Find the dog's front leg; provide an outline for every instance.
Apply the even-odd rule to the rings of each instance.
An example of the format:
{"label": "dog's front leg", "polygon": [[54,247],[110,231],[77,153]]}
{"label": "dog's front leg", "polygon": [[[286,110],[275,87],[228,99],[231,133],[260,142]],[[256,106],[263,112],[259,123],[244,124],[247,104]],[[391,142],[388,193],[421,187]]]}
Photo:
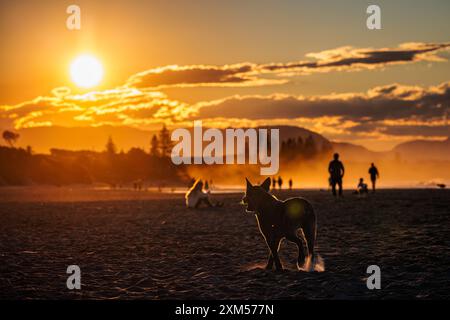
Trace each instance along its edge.
{"label": "dog's front leg", "polygon": [[279,258],[278,254],[279,246],[281,239],[279,238],[272,238],[269,244],[269,247],[271,251],[271,255],[274,263],[275,263],[275,267],[277,271],[282,271],[283,269],[283,267]]}
{"label": "dog's front leg", "polygon": [[272,270],[274,262],[274,261],[271,251],[269,253],[267,264],[265,268],[267,270]]}

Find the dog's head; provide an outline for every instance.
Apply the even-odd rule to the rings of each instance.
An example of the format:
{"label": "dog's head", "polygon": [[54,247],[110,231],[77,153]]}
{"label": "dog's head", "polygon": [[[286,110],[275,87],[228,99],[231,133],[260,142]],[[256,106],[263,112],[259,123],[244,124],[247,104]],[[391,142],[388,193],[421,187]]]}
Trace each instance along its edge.
{"label": "dog's head", "polygon": [[246,177],[246,192],[241,202],[246,205],[246,212],[255,212],[260,203],[264,198],[265,195],[269,192],[271,183],[271,179],[267,178],[260,186],[253,186]]}

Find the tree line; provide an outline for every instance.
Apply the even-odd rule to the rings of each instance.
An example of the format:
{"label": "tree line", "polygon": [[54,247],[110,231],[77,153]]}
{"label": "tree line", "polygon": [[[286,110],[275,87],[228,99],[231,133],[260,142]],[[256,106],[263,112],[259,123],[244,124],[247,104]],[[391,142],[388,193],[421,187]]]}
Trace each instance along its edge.
{"label": "tree line", "polygon": [[[11,131],[3,131],[3,138],[9,147],[0,146],[0,185],[24,185],[41,184],[58,185],[104,183],[118,187],[138,181],[145,181],[147,185],[186,185],[191,179],[186,166],[173,164],[170,158],[173,143],[170,136],[170,132],[164,125],[159,132],[151,137],[149,141],[149,147],[147,151],[140,148],[132,148],[127,152],[119,152],[112,136],[108,138],[103,151],[75,151],[59,149],[51,149],[49,154],[35,154],[30,146],[23,148],[16,148],[15,144],[21,136]],[[282,141],[280,149],[280,158],[281,164],[302,159],[313,159],[326,156],[332,152],[332,146],[327,144],[319,145],[310,134],[305,138],[300,137],[292,138]]]}
{"label": "tree line", "polygon": [[289,138],[281,142],[280,152],[281,158],[287,161],[291,159],[298,159],[300,158],[306,160],[315,158],[320,157],[327,156],[332,153],[332,145],[329,143],[320,144],[316,142],[310,133],[305,139],[300,136],[296,138]]}
{"label": "tree line", "polygon": [[91,151],[75,151],[59,149],[50,149],[50,154],[35,154],[30,147],[24,148],[15,148],[14,145],[20,136],[12,132],[2,136],[10,147],[0,146],[0,185],[27,185],[40,184],[57,185],[80,184],[105,183],[115,187],[125,186],[138,180],[145,181],[147,185],[161,186],[165,184],[176,185],[185,185],[190,179],[185,166],[176,166],[171,162],[170,153],[172,143],[169,130],[164,125],[158,134],[151,138],[148,152],[140,148],[132,148],[127,152],[117,152],[118,149],[111,136],[107,140],[104,150],[99,152]]}

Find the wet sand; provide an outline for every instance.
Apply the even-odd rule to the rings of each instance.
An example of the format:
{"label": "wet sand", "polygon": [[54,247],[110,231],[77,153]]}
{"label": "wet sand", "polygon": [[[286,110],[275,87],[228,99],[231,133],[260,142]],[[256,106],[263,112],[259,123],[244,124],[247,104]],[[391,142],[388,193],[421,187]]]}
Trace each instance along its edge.
{"label": "wet sand", "polygon": [[[280,273],[263,270],[268,252],[266,246],[257,228],[254,216],[245,212],[239,202],[241,194],[214,195],[214,199],[224,201],[225,208],[193,210],[185,209],[182,195],[145,192],[52,188],[1,188],[0,193],[0,298],[5,299],[355,299],[450,299],[450,190],[382,190],[363,199],[347,192],[344,199],[336,200],[327,192],[311,191],[275,192],[280,199],[296,195],[304,196],[312,202],[318,217],[318,240],[316,249],[325,262],[325,271],[308,273],[296,270],[296,246],[284,241],[281,247],[281,259],[287,271]],[[70,291],[66,287],[66,267],[73,264],[80,265],[82,289]],[[381,268],[381,290],[368,290],[366,286],[366,268],[374,263]]]}

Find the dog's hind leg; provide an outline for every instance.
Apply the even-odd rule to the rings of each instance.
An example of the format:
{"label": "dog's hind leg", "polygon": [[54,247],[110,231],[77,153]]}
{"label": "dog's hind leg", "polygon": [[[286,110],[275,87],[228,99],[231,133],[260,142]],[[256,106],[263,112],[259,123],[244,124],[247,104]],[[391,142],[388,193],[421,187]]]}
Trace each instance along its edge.
{"label": "dog's hind leg", "polygon": [[308,250],[308,255],[304,268],[308,271],[313,271],[314,269],[315,260],[314,251],[314,247],[316,239],[316,226],[315,219],[309,221],[307,225],[303,228],[303,231],[307,246]]}
{"label": "dog's hind leg", "polygon": [[298,248],[298,253],[297,266],[299,269],[304,265],[305,261],[305,253],[303,243],[301,239],[296,235],[295,234],[293,235],[286,236],[286,239],[296,244]]}

